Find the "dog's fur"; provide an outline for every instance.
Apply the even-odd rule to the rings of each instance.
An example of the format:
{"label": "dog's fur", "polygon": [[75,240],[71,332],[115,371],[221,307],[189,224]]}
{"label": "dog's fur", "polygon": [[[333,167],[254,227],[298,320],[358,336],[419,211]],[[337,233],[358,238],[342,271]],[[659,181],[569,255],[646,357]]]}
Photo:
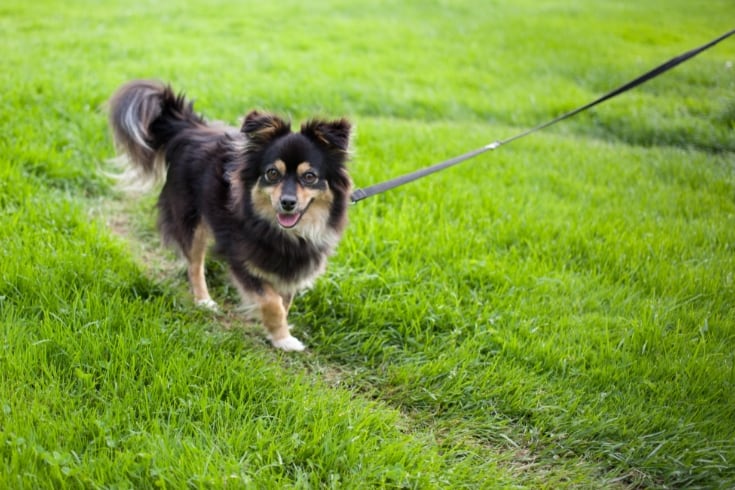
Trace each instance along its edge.
{"label": "dog's fur", "polygon": [[348,158],[351,124],[345,119],[331,121],[311,120],[302,125],[299,132],[292,132],[289,123],[276,116],[255,111],[248,113],[240,130],[220,124],[208,123],[193,111],[193,105],[182,95],[176,95],[170,87],[156,81],[133,81],[121,87],[111,98],[109,120],[117,149],[128,158],[132,172],[147,181],[166,178],[158,200],[159,228],[165,241],[177,245],[188,261],[188,274],[195,301],[200,305],[217,308],[209,295],[204,273],[204,262],[210,236],[215,240],[215,252],[227,262],[233,279],[245,303],[268,330],[270,340],[275,347],[289,351],[303,351],[304,345],[290,334],[287,315],[294,294],[311,283],[324,270],[327,258],[334,250],[345,226],[351,183],[345,167]]}

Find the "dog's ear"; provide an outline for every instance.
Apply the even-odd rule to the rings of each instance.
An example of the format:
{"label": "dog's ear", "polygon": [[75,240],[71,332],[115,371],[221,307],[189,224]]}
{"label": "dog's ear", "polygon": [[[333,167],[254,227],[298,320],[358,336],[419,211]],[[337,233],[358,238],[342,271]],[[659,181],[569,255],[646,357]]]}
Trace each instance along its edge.
{"label": "dog's ear", "polygon": [[277,137],[284,135],[290,132],[290,123],[276,116],[258,111],[251,111],[246,117],[243,123],[241,130],[251,140],[258,143],[265,143],[270,141]]}
{"label": "dog's ear", "polygon": [[345,118],[332,121],[312,120],[305,123],[301,126],[301,133],[322,147],[330,151],[336,152],[340,154],[344,157],[348,154],[350,139],[350,135],[352,127],[350,123]]}

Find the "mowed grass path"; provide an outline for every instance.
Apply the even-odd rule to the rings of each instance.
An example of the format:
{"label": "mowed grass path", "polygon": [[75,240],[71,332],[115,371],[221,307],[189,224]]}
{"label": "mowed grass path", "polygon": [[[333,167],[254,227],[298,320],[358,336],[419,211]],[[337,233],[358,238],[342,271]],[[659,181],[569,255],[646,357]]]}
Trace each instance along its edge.
{"label": "mowed grass path", "polygon": [[348,231],[324,278],[296,301],[293,322],[310,349],[303,356],[274,352],[256,327],[239,328],[235,295],[220,264],[212,261],[213,291],[228,311],[220,317],[193,309],[182,270],[171,253],[157,248],[153,195],[137,201],[115,193],[102,173],[113,153],[102,105],[116,87],[133,77],[160,78],[187,92],[206,116],[235,123],[251,107],[272,110],[299,120],[314,114],[349,117],[358,124],[352,177],[361,187],[509,136],[583,103],[679,53],[729,30],[735,9],[730,1],[694,2],[573,2],[528,0],[505,5],[488,2],[206,2],[125,4],[113,2],[7,2],[0,6],[0,421],[0,488],[288,488],[520,488],[733,487],[735,480],[735,42],[729,40],[670,73],[584,115],[433,177],[353,206]]}

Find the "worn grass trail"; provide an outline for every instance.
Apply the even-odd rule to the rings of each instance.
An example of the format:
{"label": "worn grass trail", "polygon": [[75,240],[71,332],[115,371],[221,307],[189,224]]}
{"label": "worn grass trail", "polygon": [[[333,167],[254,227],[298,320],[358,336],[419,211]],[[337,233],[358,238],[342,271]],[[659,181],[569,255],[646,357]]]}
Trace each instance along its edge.
{"label": "worn grass trail", "polygon": [[206,116],[234,123],[249,108],[265,108],[301,119],[315,114],[346,115],[358,124],[352,175],[360,187],[450,157],[534,125],[589,100],[661,62],[732,28],[733,6],[724,0],[702,6],[678,0],[666,5],[646,0],[633,3],[533,2],[493,5],[483,2],[380,2],[362,6],[340,1],[259,3],[210,2],[122,4],[114,2],[7,3],[0,7],[0,315],[0,486],[12,488],[351,487],[470,488],[728,487],[735,485],[735,164],[735,45],[729,40],[665,76],[574,119],[445,172],[353,206],[350,227],[324,278],[296,301],[293,322],[310,349],[305,355],[284,355],[269,348],[258,328],[239,326],[235,294],[220,263],[211,261],[212,293],[228,307],[219,317],[192,308],[183,272],[173,254],[157,247],[153,195],[135,199],[115,193],[102,174],[112,150],[101,105],[120,83],[136,77],[160,78],[187,92]]}

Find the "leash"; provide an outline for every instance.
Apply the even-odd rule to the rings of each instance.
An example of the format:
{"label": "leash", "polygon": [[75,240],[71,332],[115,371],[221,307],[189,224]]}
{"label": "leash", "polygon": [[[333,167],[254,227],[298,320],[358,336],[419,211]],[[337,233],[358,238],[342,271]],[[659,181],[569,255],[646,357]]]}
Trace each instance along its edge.
{"label": "leash", "polygon": [[368,187],[355,190],[350,197],[353,204],[370,197],[414,181],[455,165],[484,153],[495,149],[548,127],[578,114],[618,95],[628,91],[664,73],[735,34],[735,28],[709,42],[675,57],[617,88],[586,104],[539,125],[503,140],[497,140],[482,147],[450,159]]}

